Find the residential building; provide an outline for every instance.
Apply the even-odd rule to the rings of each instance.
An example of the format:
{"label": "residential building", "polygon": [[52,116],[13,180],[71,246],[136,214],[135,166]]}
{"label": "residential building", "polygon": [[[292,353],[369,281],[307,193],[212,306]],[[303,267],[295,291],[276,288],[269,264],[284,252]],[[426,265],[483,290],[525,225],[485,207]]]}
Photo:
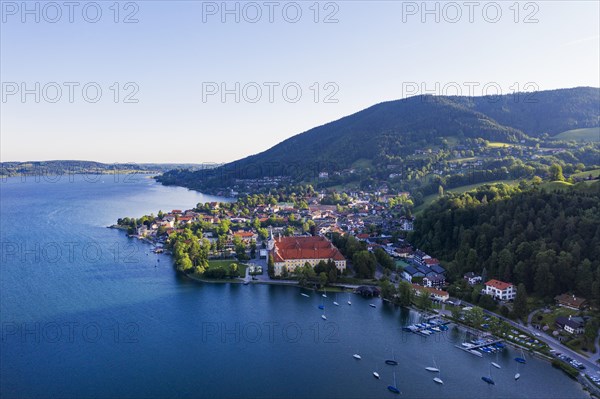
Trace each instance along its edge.
{"label": "residential building", "polygon": [[575,334],[576,335],[584,333],[584,322],[582,318],[569,316],[567,317],[561,316],[556,319],[556,325],[571,334]]}
{"label": "residential building", "polygon": [[490,295],[496,299],[505,301],[514,299],[516,295],[516,290],[513,284],[504,282],[498,280],[492,279],[485,283],[485,287],[484,294]]}
{"label": "residential building", "polygon": [[465,274],[464,275],[464,279],[467,280],[468,284],[470,285],[474,285],[479,283],[482,281],[482,277],[478,275],[477,275],[473,272],[469,272]]}
{"label": "residential building", "polygon": [[439,274],[435,274],[430,276],[429,275],[424,277],[423,280],[423,285],[426,287],[438,288],[442,288],[446,283],[446,280],[444,276]]}
{"label": "residential building", "polygon": [[586,306],[587,302],[586,298],[576,297],[575,295],[563,294],[554,298],[559,306],[565,307],[577,310],[583,309]]}
{"label": "residential building", "polygon": [[424,287],[414,284],[413,283],[413,288],[417,296],[424,295],[422,294],[428,295],[433,299],[439,301],[444,302],[449,299],[449,293],[445,291],[433,288],[428,287]]}

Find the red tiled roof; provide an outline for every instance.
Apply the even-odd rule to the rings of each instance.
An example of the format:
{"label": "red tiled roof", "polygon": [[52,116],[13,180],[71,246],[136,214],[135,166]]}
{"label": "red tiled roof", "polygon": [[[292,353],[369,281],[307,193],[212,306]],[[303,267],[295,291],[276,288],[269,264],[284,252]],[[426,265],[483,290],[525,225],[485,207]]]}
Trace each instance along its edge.
{"label": "red tiled roof", "polygon": [[358,234],[356,237],[360,239],[364,239],[369,238],[369,234],[364,233],[362,234]]}
{"label": "red tiled roof", "polygon": [[323,237],[317,236],[313,237],[284,237],[277,239],[275,243],[274,260],[278,262],[295,259],[331,259],[339,261],[346,259],[340,252],[330,241]]}
{"label": "red tiled roof", "polygon": [[437,259],[433,258],[428,258],[430,259],[424,259],[425,264],[429,265],[438,264],[439,264],[439,261]]}
{"label": "red tiled roof", "polygon": [[426,291],[432,294],[440,296],[449,296],[449,293],[445,291],[437,289],[430,287],[426,287],[420,286],[416,284],[412,284],[413,288],[420,291]]}
{"label": "red tiled roof", "polygon": [[492,287],[503,291],[509,288],[513,284],[504,282],[498,280],[492,279],[485,283],[486,286],[490,286]]}
{"label": "red tiled roof", "polygon": [[234,235],[242,237],[246,237],[250,238],[254,236],[254,234],[253,232],[243,231],[238,231],[234,233]]}

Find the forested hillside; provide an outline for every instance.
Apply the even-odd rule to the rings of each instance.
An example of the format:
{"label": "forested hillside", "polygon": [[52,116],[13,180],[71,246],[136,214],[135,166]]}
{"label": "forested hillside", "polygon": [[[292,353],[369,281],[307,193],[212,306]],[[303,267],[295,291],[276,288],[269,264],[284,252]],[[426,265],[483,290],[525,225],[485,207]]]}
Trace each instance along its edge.
{"label": "forested hillside", "polygon": [[600,300],[600,183],[587,184],[581,183],[571,188],[551,191],[522,183],[519,187],[500,184],[483,186],[474,191],[458,195],[449,194],[430,205],[416,221],[412,241],[420,248],[446,262],[450,274],[459,278],[466,272],[473,271],[480,273],[485,269],[488,278],[496,278],[517,284],[523,283],[529,293],[548,299],[560,293],[570,292],[596,301]]}

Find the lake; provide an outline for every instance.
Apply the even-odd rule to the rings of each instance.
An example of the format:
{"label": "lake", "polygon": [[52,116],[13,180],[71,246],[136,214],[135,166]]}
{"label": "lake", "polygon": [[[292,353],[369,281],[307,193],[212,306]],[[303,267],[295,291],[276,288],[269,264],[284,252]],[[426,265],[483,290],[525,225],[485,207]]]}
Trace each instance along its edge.
{"label": "lake", "polygon": [[[465,339],[465,332],[452,326],[448,332],[425,338],[400,330],[404,326],[420,319],[417,313],[353,295],[351,306],[347,305],[348,293],[338,297],[339,306],[333,306],[334,294],[325,299],[311,292],[309,298],[300,295],[300,288],[269,285],[211,284],[195,282],[174,272],[169,256],[149,253],[150,245],[129,238],[121,231],[105,228],[118,218],[193,207],[197,203],[222,199],[179,188],[161,186],[145,176],[127,180],[122,176],[73,176],[56,179],[10,178],[0,182],[1,243],[0,306],[2,337],[0,356],[0,395],[4,398],[20,397],[105,398],[219,397],[290,398],[375,398],[395,396],[385,389],[395,378],[404,397],[541,398],[566,398],[587,397],[578,384],[545,362],[527,355],[527,364],[520,367],[521,380],[515,381],[517,351],[510,349],[480,359],[454,347]],[[489,386],[480,379],[490,373],[489,361],[497,361],[503,368],[490,370],[497,385]],[[445,385],[433,383],[433,375],[424,369],[435,361]],[[400,365],[388,367],[383,360],[393,356]],[[327,320],[322,320],[318,305],[324,300]],[[378,371],[382,380],[373,379],[372,372]],[[361,354],[362,360],[353,360],[353,353]]]}

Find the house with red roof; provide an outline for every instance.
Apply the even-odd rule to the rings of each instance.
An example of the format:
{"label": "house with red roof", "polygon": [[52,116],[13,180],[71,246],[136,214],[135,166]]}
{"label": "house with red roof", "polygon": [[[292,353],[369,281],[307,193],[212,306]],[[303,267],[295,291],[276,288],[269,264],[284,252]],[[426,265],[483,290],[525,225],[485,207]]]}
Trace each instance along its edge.
{"label": "house with red roof", "polygon": [[485,283],[485,287],[484,294],[490,295],[496,299],[505,301],[514,299],[516,295],[516,290],[513,284],[493,279]]}

